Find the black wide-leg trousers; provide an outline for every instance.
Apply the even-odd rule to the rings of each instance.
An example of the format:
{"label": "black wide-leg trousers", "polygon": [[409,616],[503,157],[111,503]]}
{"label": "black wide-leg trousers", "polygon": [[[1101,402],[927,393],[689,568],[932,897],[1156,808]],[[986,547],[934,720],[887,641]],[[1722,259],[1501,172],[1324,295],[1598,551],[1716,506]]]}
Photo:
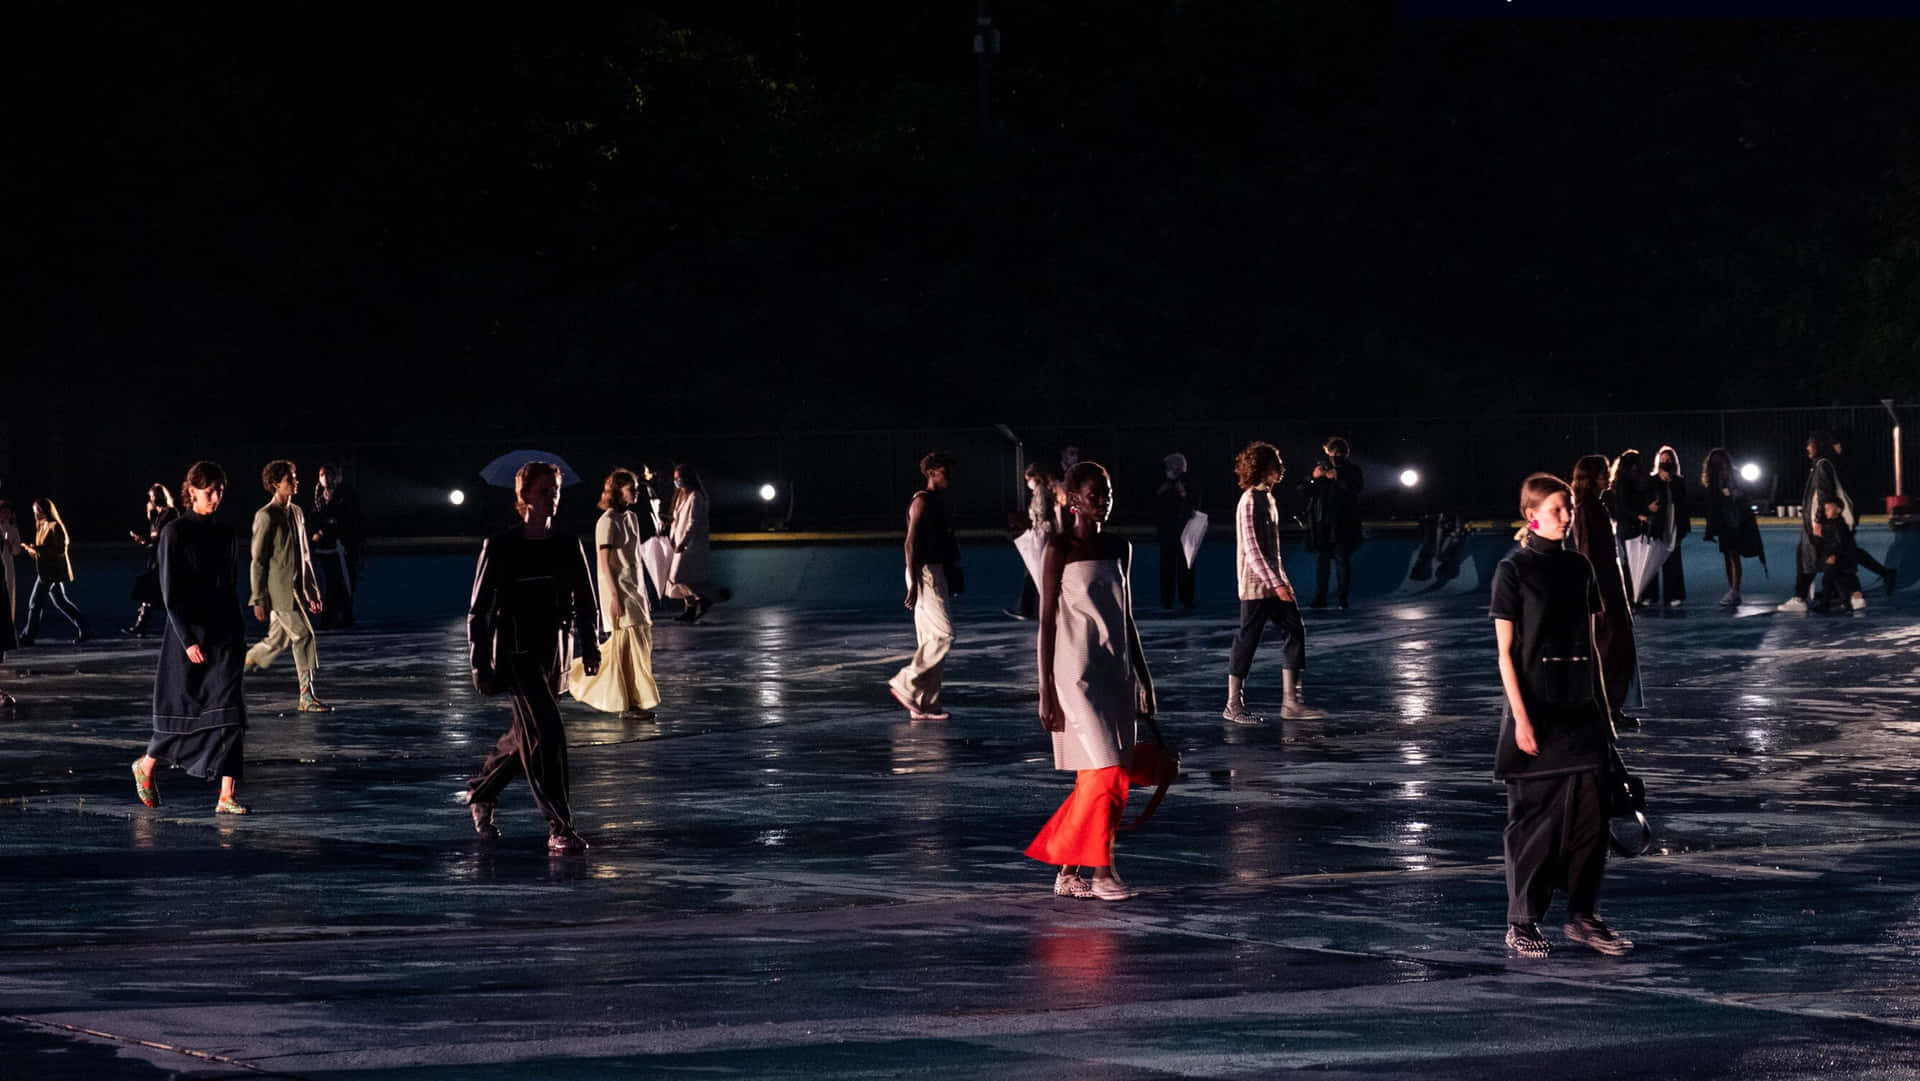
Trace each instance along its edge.
{"label": "black wide-leg trousers", "polygon": [[511,780],[524,775],[537,808],[546,817],[551,831],[557,832],[572,828],[568,791],[568,762],[565,731],[549,674],[536,659],[518,654],[509,661],[509,693],[513,715],[512,726],[499,739],[477,775],[468,783],[470,803],[497,803],[500,794]]}
{"label": "black wide-leg trousers", "polygon": [[1504,841],[1510,923],[1536,923],[1544,916],[1556,888],[1567,892],[1568,915],[1594,915],[1609,842],[1607,824],[1600,797],[1600,773],[1596,770],[1553,777],[1508,782],[1508,812]]}

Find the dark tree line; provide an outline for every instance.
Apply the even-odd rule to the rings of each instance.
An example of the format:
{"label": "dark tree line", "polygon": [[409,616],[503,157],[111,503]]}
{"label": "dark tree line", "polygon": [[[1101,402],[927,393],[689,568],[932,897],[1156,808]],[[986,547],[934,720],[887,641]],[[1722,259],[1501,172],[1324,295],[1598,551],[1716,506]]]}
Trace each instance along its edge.
{"label": "dark tree line", "polygon": [[1920,320],[1920,184],[1911,149],[1917,30],[1904,24],[1395,22],[1386,15],[1222,0],[1001,5],[1002,52],[987,116],[976,107],[969,3],[840,6],[761,2],[423,11],[292,4],[214,13],[163,6],[30,4],[13,72],[14,148],[4,164],[20,359],[103,422],[189,407],[255,417],[262,402],[349,437],[510,421],[503,396],[541,427],[569,425],[592,403],[626,403],[641,423],[734,428],[860,426],[1052,416],[1208,417],[1808,403],[1914,393]]}

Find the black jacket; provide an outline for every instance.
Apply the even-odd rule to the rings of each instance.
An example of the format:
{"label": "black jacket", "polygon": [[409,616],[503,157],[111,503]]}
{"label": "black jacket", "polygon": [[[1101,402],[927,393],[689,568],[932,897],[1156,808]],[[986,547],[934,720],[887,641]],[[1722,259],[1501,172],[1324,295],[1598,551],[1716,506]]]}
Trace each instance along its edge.
{"label": "black jacket", "polygon": [[1301,486],[1307,501],[1308,542],[1314,550],[1332,547],[1349,550],[1359,547],[1362,542],[1360,496],[1364,483],[1361,468],[1347,459],[1335,463],[1335,477],[1310,477]]}
{"label": "black jacket", "polygon": [[591,570],[579,540],[557,530],[544,540],[527,540],[520,525],[486,539],[478,561],[468,614],[468,634],[472,668],[484,674],[505,673],[511,655],[528,656],[541,666],[557,694],[569,664],[568,632],[583,658],[598,663],[598,608]]}

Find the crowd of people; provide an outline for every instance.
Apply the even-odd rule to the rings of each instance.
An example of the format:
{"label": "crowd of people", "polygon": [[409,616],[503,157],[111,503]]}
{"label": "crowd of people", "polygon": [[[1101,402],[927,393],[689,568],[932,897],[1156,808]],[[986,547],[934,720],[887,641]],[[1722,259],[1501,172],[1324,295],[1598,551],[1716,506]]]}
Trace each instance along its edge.
{"label": "crowd of people", "polygon": [[[1507,784],[1507,947],[1525,957],[1551,952],[1538,925],[1555,890],[1567,893],[1566,939],[1611,954],[1631,949],[1595,912],[1608,837],[1602,788],[1618,730],[1639,725],[1640,694],[1633,608],[1686,603],[1681,540],[1692,533],[1692,507],[1704,506],[1703,538],[1719,547],[1728,584],[1721,605],[1740,605],[1744,560],[1762,555],[1755,507],[1722,447],[1704,456],[1696,499],[1675,448],[1663,445],[1648,463],[1636,450],[1578,458],[1568,481],[1540,472],[1523,481],[1518,506],[1524,526],[1492,577],[1490,606],[1504,703],[1493,774]],[[496,805],[511,780],[523,776],[557,855],[586,849],[571,811],[562,695],[598,710],[651,718],[662,700],[653,672],[652,594],[684,602],[678,619],[697,623],[713,604],[707,493],[691,465],[673,469],[674,498],[663,514],[649,470],[614,469],[603,481],[591,551],[555,525],[564,477],[555,463],[525,462],[512,479],[519,522],[482,543],[466,616],[472,684],[483,695],[506,695],[512,720],[462,793],[478,835],[497,838]],[[125,633],[143,637],[156,614],[163,618],[149,743],[131,768],[139,801],[160,806],[155,768],[168,763],[219,785],[215,814],[244,814],[245,679],[292,652],[299,712],[330,712],[315,690],[318,654],[313,616],[350,626],[363,538],[357,507],[337,465],[322,465],[311,516],[298,504],[299,468],[283,458],[265,464],[259,478],[268,498],[251,520],[247,607],[266,635],[248,647],[237,595],[238,536],[215,516],[227,495],[227,475],[215,462],[195,462],[177,493],[158,483],[147,490],[145,532],[128,532],[150,555],[130,594],[138,606]],[[1061,471],[1028,466],[1026,528],[1038,548],[1018,615],[1037,620],[1037,712],[1058,769],[1075,773],[1073,789],[1025,851],[1053,868],[1056,895],[1118,901],[1134,894],[1114,867],[1114,843],[1131,784],[1142,780],[1140,723],[1157,713],[1154,684],[1133,612],[1131,544],[1106,529],[1116,497],[1109,471],[1068,448]],[[1247,703],[1246,684],[1268,624],[1280,637],[1281,720],[1325,717],[1306,702],[1307,636],[1298,595],[1281,558],[1285,464],[1273,444],[1251,442],[1234,457],[1233,541],[1238,623],[1227,657],[1225,721],[1246,726],[1268,721]],[[946,721],[942,676],[955,639],[950,605],[965,583],[950,494],[958,462],[937,450],[918,463],[924,484],[907,506],[903,577],[917,648],[886,687],[914,721]],[[1825,432],[1806,440],[1809,469],[1791,613],[1834,603],[1864,608],[1857,570],[1874,567],[1891,593],[1897,576],[1857,546],[1854,511]],[[1317,574],[1311,608],[1349,605],[1364,482],[1345,438],[1331,437],[1298,491]],[[33,644],[48,604],[88,638],[87,621],[66,594],[74,575],[67,530],[53,501],[35,499],[30,542],[0,500],[0,550],[11,612],[16,552],[32,558],[36,572],[24,628],[0,627],[0,652]],[[1152,500],[1162,609],[1195,607],[1191,526],[1206,522],[1185,455],[1170,454]]]}

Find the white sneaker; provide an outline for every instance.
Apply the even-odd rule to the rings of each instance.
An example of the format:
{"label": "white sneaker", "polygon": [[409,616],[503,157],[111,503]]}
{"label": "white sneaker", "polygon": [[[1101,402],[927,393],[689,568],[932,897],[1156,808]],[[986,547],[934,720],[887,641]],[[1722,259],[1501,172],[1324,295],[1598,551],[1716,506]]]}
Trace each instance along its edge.
{"label": "white sneaker", "polygon": [[1094,897],[1092,886],[1088,879],[1077,874],[1070,874],[1063,871],[1057,873],[1053,889],[1055,896],[1081,899]]}
{"label": "white sneaker", "polygon": [[1731,607],[1738,605],[1738,594],[1730,588],[1722,596],[1717,603],[1721,607]]}
{"label": "white sneaker", "polygon": [[1667,607],[1675,609],[1683,607],[1685,601],[1678,599],[1674,599],[1667,602]]}
{"label": "white sneaker", "polygon": [[1781,613],[1792,614],[1805,614],[1810,610],[1804,598],[1796,596],[1780,604],[1776,610]]}
{"label": "white sneaker", "polygon": [[1116,873],[1108,876],[1092,878],[1090,885],[1091,897],[1105,902],[1118,902],[1130,899],[1136,895]]}
{"label": "white sneaker", "polygon": [[1849,600],[1848,604],[1851,609],[1857,611],[1863,610],[1867,607],[1867,603],[1863,595],[1859,594],[1854,594]]}

